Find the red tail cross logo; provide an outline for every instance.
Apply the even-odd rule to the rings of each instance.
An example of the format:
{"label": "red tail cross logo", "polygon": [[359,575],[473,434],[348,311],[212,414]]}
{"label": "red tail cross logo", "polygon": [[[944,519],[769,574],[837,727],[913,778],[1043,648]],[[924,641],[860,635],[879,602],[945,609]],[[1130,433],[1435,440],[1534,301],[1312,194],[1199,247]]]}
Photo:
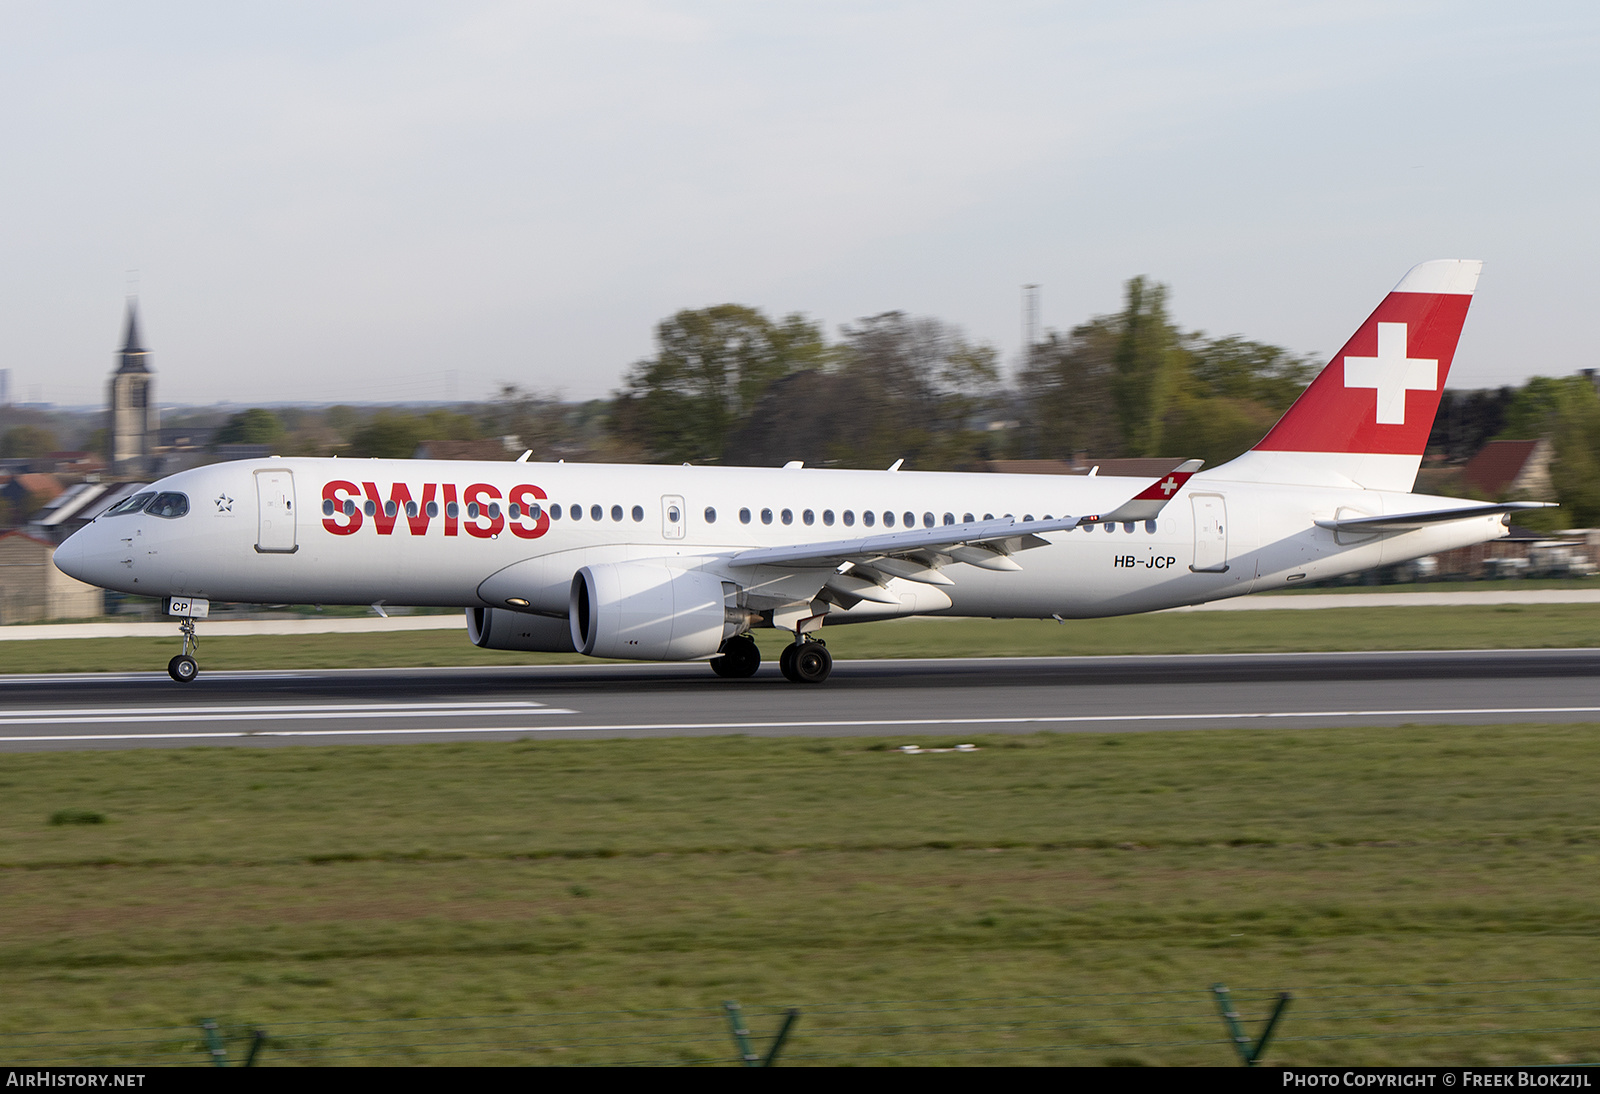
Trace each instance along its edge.
{"label": "red tail cross logo", "polygon": [[1436,392],[1438,388],[1438,360],[1407,357],[1408,328],[1406,323],[1378,322],[1377,327],[1377,357],[1344,356],[1344,388],[1374,388],[1376,393],[1376,423],[1381,424],[1404,425],[1406,418],[1406,391]]}

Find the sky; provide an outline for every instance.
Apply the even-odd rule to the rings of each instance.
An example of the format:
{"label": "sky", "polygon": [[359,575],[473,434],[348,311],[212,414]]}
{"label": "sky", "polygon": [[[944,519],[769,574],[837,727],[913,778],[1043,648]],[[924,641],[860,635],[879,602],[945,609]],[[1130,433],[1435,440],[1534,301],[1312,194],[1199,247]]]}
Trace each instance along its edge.
{"label": "sky", "polygon": [[507,383],[572,400],[608,395],[652,348],[654,325],[677,310],[733,302],[838,326],[893,309],[953,322],[1015,367],[1022,341],[1022,285],[1039,284],[1042,326],[1062,330],[1119,306],[1123,282],[1139,274],[1169,285],[1171,314],[1183,328],[1246,336],[1301,352],[1332,353],[1412,264],[1436,257],[1482,258],[1486,264],[1449,385],[1475,388],[1600,366],[1591,331],[1600,235],[1600,7],[1591,3],[1217,0],[1208,3],[580,2],[74,4],[0,1],[0,368],[11,369],[13,397],[67,405],[101,403],[129,292],[136,289],[162,404],[479,399]]}

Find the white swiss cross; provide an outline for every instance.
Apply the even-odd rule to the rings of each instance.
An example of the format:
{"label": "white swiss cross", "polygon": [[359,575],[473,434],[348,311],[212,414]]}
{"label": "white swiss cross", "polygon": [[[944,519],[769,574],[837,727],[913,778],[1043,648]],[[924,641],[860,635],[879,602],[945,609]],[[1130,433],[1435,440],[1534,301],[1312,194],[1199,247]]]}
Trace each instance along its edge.
{"label": "white swiss cross", "polygon": [[1378,323],[1378,352],[1376,357],[1345,356],[1344,361],[1344,387],[1349,388],[1376,388],[1376,421],[1380,424],[1405,424],[1406,392],[1410,390],[1436,391],[1438,384],[1438,363],[1436,359],[1413,359],[1407,357],[1407,325],[1403,323]]}
{"label": "white swiss cross", "polygon": [[1178,488],[1178,484],[1174,476],[1169,475],[1168,479],[1159,484],[1159,486],[1163,493],[1170,497],[1173,492]]}

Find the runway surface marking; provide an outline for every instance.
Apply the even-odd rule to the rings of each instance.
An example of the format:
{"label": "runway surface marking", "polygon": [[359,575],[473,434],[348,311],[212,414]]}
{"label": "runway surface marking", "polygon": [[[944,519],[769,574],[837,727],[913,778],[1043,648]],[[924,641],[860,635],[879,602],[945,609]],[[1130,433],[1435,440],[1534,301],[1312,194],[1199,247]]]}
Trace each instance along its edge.
{"label": "runway surface marking", "polygon": [[578,712],[527,701],[474,701],[364,704],[188,706],[153,708],[90,708],[86,709],[56,708],[10,712],[0,716],[0,725],[112,724],[169,721],[357,719],[396,716],[411,718],[451,718],[532,714],[572,714]]}
{"label": "runway surface marking", "polygon": [[[231,730],[155,733],[0,736],[0,743],[148,740],[233,739],[260,737],[291,737],[453,735],[514,733],[672,730],[685,731],[771,729],[887,728],[1045,724],[1116,724],[1199,721],[1246,721],[1381,717],[1525,716],[1529,715],[1600,714],[1600,706],[1569,707],[1457,708],[1327,711],[1007,716],[989,717],[784,721],[703,722],[452,727]],[[556,708],[488,713],[574,714],[579,712]],[[32,724],[54,724],[45,719]]]}

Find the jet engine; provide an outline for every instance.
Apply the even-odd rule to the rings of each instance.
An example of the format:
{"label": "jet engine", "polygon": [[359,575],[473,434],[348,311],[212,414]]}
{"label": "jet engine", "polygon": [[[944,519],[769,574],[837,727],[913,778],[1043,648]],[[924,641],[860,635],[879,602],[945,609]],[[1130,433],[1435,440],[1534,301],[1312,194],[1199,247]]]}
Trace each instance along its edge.
{"label": "jet engine", "polygon": [[724,640],[747,628],[746,614],[734,604],[737,587],[703,571],[686,571],[650,561],[583,566],[572,578],[569,601],[570,642],[581,652],[592,656],[643,660],[676,661],[704,658],[718,654]]}
{"label": "jet engine", "polygon": [[574,653],[571,629],[566,619],[556,619],[498,608],[470,607],[466,609],[468,636],[475,645],[484,649]]}

